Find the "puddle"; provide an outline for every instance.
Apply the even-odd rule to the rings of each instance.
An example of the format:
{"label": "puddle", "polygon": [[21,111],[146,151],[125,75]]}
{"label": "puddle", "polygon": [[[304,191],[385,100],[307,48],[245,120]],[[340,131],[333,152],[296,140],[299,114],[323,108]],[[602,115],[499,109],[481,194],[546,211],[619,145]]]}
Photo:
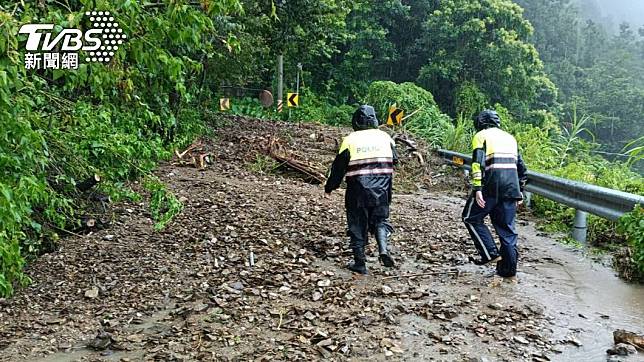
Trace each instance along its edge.
{"label": "puddle", "polygon": [[[605,351],[613,346],[613,330],[622,329],[638,333],[644,333],[644,286],[626,283],[616,276],[612,269],[586,258],[581,251],[576,251],[555,243],[546,238],[536,236],[535,230],[530,225],[519,232],[529,236],[530,246],[537,254],[546,254],[553,259],[537,263],[524,264],[522,276],[523,292],[543,305],[555,319],[554,335],[556,339],[565,340],[572,336],[583,344],[579,347],[568,345],[556,359],[560,360],[593,361],[605,360],[608,356]],[[627,361],[644,361],[644,353],[621,360]]]}

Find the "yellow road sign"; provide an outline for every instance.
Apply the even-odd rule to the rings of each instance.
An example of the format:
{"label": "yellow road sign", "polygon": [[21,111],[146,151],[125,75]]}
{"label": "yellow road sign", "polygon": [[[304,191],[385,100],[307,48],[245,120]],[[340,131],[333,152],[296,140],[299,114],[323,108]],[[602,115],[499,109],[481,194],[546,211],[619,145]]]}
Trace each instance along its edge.
{"label": "yellow road sign", "polygon": [[399,125],[401,124],[404,113],[405,112],[401,109],[397,108],[398,107],[394,103],[394,105],[389,107],[389,109],[387,121],[387,125],[393,126],[395,124]]}
{"label": "yellow road sign", "polygon": [[220,107],[220,111],[226,111],[230,109],[230,99],[228,98],[221,98],[219,102]]}
{"label": "yellow road sign", "polygon": [[298,107],[299,105],[299,94],[297,93],[287,93],[287,103],[288,107]]}

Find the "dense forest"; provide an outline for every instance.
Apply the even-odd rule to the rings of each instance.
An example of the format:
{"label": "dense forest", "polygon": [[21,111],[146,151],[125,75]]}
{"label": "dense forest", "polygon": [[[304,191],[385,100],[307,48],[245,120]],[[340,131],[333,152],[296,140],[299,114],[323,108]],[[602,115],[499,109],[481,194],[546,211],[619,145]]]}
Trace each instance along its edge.
{"label": "dense forest", "polygon": [[[233,112],[268,119],[316,121],[345,126],[356,103],[371,102],[383,113],[394,102],[409,112],[419,110],[403,127],[433,145],[467,152],[473,114],[492,106],[502,115],[504,127],[516,135],[530,168],[633,193],[644,194],[644,181],[636,170],[643,156],[644,74],[644,30],[622,22],[616,31],[598,7],[570,0],[355,0],[232,0],[208,1],[167,0],[155,2],[84,0],[41,1],[31,2],[0,1],[0,295],[11,294],[15,285],[29,282],[21,271],[27,258],[55,248],[56,240],[79,224],[85,201],[76,185],[94,174],[102,175],[101,191],[114,199],[136,196],[125,182],[147,176],[158,160],[168,158],[172,149],[208,132],[208,123],[218,109],[219,96],[233,96]],[[89,28],[85,11],[110,10],[129,38],[107,63],[81,63],[77,70],[25,70],[25,35],[17,33],[22,24],[52,22],[60,28]],[[248,89],[276,89],[277,55],[284,57],[286,89],[292,91],[299,76],[302,106],[292,112],[276,113],[274,109],[264,109]],[[636,251],[634,258],[644,269],[644,243],[640,211],[619,226],[594,218],[591,233],[596,242],[629,239]],[[535,200],[535,211],[557,226],[571,223],[572,211],[547,200]]]}

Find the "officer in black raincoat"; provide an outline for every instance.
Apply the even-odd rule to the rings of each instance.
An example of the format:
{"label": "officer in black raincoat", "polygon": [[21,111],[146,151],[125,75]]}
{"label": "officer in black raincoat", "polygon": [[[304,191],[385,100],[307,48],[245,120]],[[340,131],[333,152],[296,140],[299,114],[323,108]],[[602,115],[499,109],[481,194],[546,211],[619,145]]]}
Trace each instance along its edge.
{"label": "officer in black raincoat", "polygon": [[389,254],[387,247],[388,237],[392,230],[387,221],[389,214],[389,207],[392,197],[393,166],[398,160],[394,142],[388,134],[378,129],[379,123],[373,107],[368,105],[363,105],[356,110],[352,118],[353,132],[344,138],[337,155],[331,167],[331,172],[325,186],[325,193],[329,194],[340,186],[342,180],[346,177],[347,187],[345,198],[348,228],[348,233],[351,239],[351,246],[354,256],[354,263],[349,265],[349,269],[359,274],[367,274],[367,269],[365,263],[365,247],[367,242],[369,230],[372,229],[379,246],[380,261],[387,267],[394,267],[394,261]]}
{"label": "officer in black raincoat", "polygon": [[[518,254],[517,247],[517,234],[514,222],[517,206],[522,200],[522,191],[527,180],[526,167],[518,150],[517,142],[514,137],[500,128],[501,124],[498,114],[492,110],[485,110],[473,121],[477,132],[473,138],[472,145],[473,152],[471,169],[473,192],[467,201],[462,214],[463,220],[468,231],[480,256],[479,260],[473,260],[474,264],[481,265],[495,261],[498,276],[514,279],[516,274]],[[500,240],[501,248],[497,248],[489,229],[484,223],[484,219],[488,214]]]}

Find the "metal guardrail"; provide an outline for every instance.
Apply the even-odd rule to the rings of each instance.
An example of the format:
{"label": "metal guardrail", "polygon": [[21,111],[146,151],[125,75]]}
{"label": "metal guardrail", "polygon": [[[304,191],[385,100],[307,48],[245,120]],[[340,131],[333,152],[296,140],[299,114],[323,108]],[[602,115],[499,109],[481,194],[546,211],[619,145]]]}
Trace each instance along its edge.
{"label": "metal guardrail", "polygon": [[[524,190],[576,209],[573,236],[576,240],[584,242],[586,238],[586,213],[590,213],[606,219],[615,221],[625,214],[632,211],[636,204],[644,205],[644,196],[637,195],[566,179],[535,172],[528,171],[528,182]],[[447,150],[439,149],[438,153],[449,162],[454,165],[469,169],[471,162],[471,156]]]}

